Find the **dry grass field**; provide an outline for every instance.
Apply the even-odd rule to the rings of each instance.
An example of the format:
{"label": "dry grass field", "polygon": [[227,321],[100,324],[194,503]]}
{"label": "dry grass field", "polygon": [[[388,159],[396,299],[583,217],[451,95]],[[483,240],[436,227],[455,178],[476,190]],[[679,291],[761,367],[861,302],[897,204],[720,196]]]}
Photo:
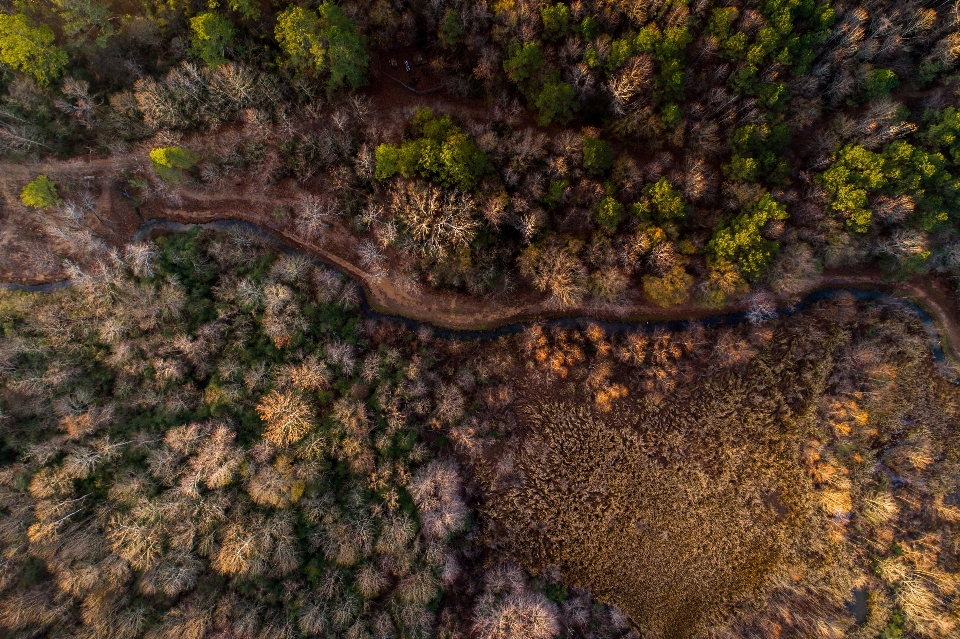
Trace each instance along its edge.
{"label": "dry grass field", "polygon": [[[960,520],[956,447],[960,414],[959,393],[931,368],[921,331],[897,311],[839,302],[775,325],[714,332],[606,337],[597,329],[576,333],[527,333],[528,380],[514,401],[517,420],[488,427],[497,435],[469,453],[483,488],[484,539],[538,575],[560,574],[562,582],[581,586],[627,613],[643,637],[817,636],[949,636],[957,627],[955,540]],[[557,366],[563,354],[575,353],[573,367]],[[851,602],[866,595],[866,604],[855,608]]]}

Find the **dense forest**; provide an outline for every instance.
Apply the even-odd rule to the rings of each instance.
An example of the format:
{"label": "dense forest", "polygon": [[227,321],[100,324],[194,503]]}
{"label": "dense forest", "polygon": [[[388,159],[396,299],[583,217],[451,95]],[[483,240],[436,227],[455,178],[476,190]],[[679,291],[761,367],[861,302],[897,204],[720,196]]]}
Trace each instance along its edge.
{"label": "dense forest", "polygon": [[10,637],[470,637],[486,639],[576,637],[947,637],[959,629],[960,393],[932,368],[925,334],[912,314],[892,305],[859,305],[849,297],[822,303],[787,321],[720,329],[607,335],[597,324],[581,329],[530,329],[495,341],[455,341],[360,314],[356,286],[334,272],[265,244],[261,235],[192,232],[130,246],[124,255],[53,293],[0,292],[0,551],[0,623]]}
{"label": "dense forest", "polygon": [[[960,340],[960,17],[957,4],[920,1],[781,0],[0,0],[0,636],[126,639],[529,639],[940,638],[960,636],[960,389],[946,377]],[[913,286],[939,324],[924,326],[909,306],[837,292],[779,319],[775,309],[848,277],[875,288]],[[690,321],[667,324],[540,321],[556,315],[631,319],[668,316]],[[5,281],[53,286],[31,292],[8,289]],[[739,324],[699,321],[735,310]],[[180,233],[176,222],[214,224]],[[947,360],[934,363],[930,346],[947,350]],[[518,330],[486,330],[522,318]]]}
{"label": "dense forest", "polygon": [[[146,148],[154,166],[147,174],[128,174],[118,189],[146,201],[188,186],[227,189],[236,176],[297,191],[303,203],[282,212],[285,225],[306,236],[322,236],[335,216],[360,240],[359,256],[368,270],[403,273],[427,285],[477,295],[523,292],[547,295],[556,307],[571,307],[586,299],[610,303],[641,299],[660,305],[722,305],[756,289],[789,296],[807,288],[824,269],[872,268],[899,278],[926,272],[956,275],[960,269],[957,210],[960,169],[960,119],[954,70],[960,51],[957,9],[949,3],[819,2],[815,0],[767,0],[719,5],[705,0],[615,0],[563,2],[301,2],[241,0],[4,0],[0,23],[3,105],[0,109],[0,148],[13,161],[107,153],[119,158]],[[40,175],[18,186],[28,207],[54,208],[75,184]],[[386,71],[416,50],[419,62],[408,82],[436,81],[441,91],[414,96]]]}

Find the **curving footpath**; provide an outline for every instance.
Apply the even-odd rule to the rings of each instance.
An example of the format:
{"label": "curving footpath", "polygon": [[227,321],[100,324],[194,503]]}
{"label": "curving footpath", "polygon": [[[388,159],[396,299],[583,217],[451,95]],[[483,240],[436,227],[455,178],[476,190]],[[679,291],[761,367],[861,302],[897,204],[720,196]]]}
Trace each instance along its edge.
{"label": "curving footpath", "polygon": [[[598,323],[609,332],[668,330],[684,330],[696,325],[711,327],[736,325],[749,321],[747,309],[740,303],[716,309],[664,308],[642,303],[618,307],[593,305],[560,310],[553,308],[544,300],[525,302],[519,298],[493,303],[460,295],[405,286],[386,276],[375,276],[320,245],[306,240],[277,224],[267,223],[257,214],[236,213],[228,220],[215,210],[174,210],[163,211],[166,217],[149,219],[139,229],[131,240],[139,241],[157,231],[182,231],[197,226],[221,230],[236,226],[242,226],[278,240],[290,251],[303,254],[343,273],[358,283],[363,291],[362,308],[368,316],[400,322],[413,330],[427,325],[439,336],[454,339],[489,339],[517,332],[534,321],[567,327]],[[929,282],[889,282],[877,275],[833,275],[819,278],[801,301],[790,304],[780,298],[777,310],[769,315],[769,319],[789,316],[815,302],[851,294],[858,300],[900,305],[918,316],[929,336],[932,354],[942,369],[954,369],[945,376],[952,377],[960,370],[960,323],[949,303]],[[69,285],[69,280],[40,285],[0,284],[4,288],[28,291],[50,291]],[[234,212],[245,211],[243,206],[235,206]]]}
{"label": "curving footpath", "polygon": [[[474,335],[513,325],[562,318],[628,324],[694,321],[708,323],[713,318],[742,314],[748,309],[740,302],[714,309],[664,308],[646,302],[619,306],[588,305],[564,309],[553,308],[546,299],[527,301],[515,297],[493,302],[452,293],[420,289],[412,291],[387,276],[377,277],[319,244],[306,240],[280,225],[255,214],[243,214],[243,207],[236,207],[231,220],[214,210],[165,210],[166,217],[147,222],[142,229],[170,222],[187,225],[208,224],[222,227],[240,222],[271,235],[288,247],[317,259],[354,279],[362,288],[371,310],[382,316],[396,316],[447,331],[464,331]],[[937,346],[954,366],[960,366],[960,319],[947,300],[927,281],[889,282],[879,275],[828,275],[820,278],[806,291],[806,298],[826,290],[874,291],[888,298],[904,298],[926,313],[936,326]],[[790,307],[783,298],[777,300],[779,313]],[[143,229],[137,235],[143,237]]]}
{"label": "curving footpath", "polygon": [[[290,204],[288,193],[236,186],[235,197],[226,197],[199,189],[181,188],[179,206],[151,204],[116,207],[109,188],[104,189],[104,206],[115,210],[116,215],[140,226],[133,240],[164,224],[249,224],[274,236],[291,249],[306,254],[348,275],[363,288],[367,313],[394,317],[411,325],[428,324],[452,336],[457,330],[475,336],[496,334],[516,324],[576,317],[580,322],[597,321],[632,327],[688,321],[709,323],[719,317],[742,315],[747,310],[742,303],[711,309],[684,306],[665,308],[637,301],[619,305],[590,303],[574,308],[556,309],[546,296],[511,296],[494,299],[485,299],[428,289],[396,275],[377,276],[358,266],[359,260],[344,256],[356,255],[356,240],[347,233],[330,233],[331,244],[307,240],[275,221],[269,213],[279,204]],[[953,294],[939,291],[935,281],[919,278],[905,282],[889,282],[878,274],[845,275],[835,274],[818,278],[806,291],[807,297],[826,290],[874,291],[884,295],[911,300],[917,310],[922,310],[936,330],[933,349],[946,354],[946,359],[960,371],[960,312]],[[28,163],[0,163],[9,184],[20,184],[42,172],[52,175],[63,174],[101,179],[150,164],[145,151],[117,156],[79,158]],[[216,137],[200,135],[190,141],[199,148]],[[789,299],[778,299],[778,315],[789,309]],[[23,288],[27,290],[49,290],[52,286],[28,287],[0,284],[8,288]],[[3,198],[17,200],[15,193],[2,192]]]}

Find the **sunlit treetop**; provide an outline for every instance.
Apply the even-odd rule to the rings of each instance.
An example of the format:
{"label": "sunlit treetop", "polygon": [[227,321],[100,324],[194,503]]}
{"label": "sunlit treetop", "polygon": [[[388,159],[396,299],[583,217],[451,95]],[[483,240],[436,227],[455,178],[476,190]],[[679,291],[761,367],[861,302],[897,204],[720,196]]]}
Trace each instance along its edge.
{"label": "sunlit treetop", "polygon": [[46,25],[34,26],[28,17],[22,14],[7,15],[0,13],[0,63],[15,70],[31,76],[42,84],[48,84],[61,74],[68,61],[67,53],[54,44],[55,37],[53,31]]}
{"label": "sunlit treetop", "polygon": [[21,200],[24,204],[33,208],[39,209],[52,207],[58,205],[61,201],[58,195],[55,184],[45,175],[40,175],[35,179],[24,187],[21,193]]}
{"label": "sunlit treetop", "polygon": [[244,19],[255,20],[260,17],[260,0],[208,0],[208,5],[210,9],[216,9],[222,7],[227,7],[231,10],[241,15]]}
{"label": "sunlit treetop", "polygon": [[275,32],[276,39],[287,56],[290,65],[301,70],[310,70],[316,73],[329,72],[328,89],[335,90],[345,85],[355,89],[367,83],[366,70],[370,58],[366,50],[366,38],[357,33],[354,22],[337,5],[325,1],[316,12],[294,5],[289,7],[278,16]]}
{"label": "sunlit treetop", "polygon": [[215,67],[227,61],[225,57],[227,48],[231,45],[234,35],[234,28],[231,22],[225,18],[212,11],[206,11],[190,19],[191,29],[191,48],[194,54],[204,60],[208,66]]}
{"label": "sunlit treetop", "polygon": [[749,206],[746,210],[729,222],[719,225],[708,246],[712,253],[722,262],[731,262],[735,264],[742,275],[750,279],[757,278],[777,254],[779,247],[776,242],[766,239],[760,234],[768,222],[785,220],[788,216],[785,207],[772,198],[769,194],[765,194],[759,201]]}

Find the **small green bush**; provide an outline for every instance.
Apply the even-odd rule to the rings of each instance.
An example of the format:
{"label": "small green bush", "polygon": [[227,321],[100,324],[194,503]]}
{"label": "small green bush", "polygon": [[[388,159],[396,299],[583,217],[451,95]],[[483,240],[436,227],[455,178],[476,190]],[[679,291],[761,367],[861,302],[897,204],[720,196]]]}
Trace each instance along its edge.
{"label": "small green bush", "polygon": [[668,129],[673,129],[677,127],[683,119],[678,105],[674,103],[669,103],[662,108],[661,115],[661,121],[664,127]]}
{"label": "small green bush", "polygon": [[183,171],[188,170],[194,166],[201,156],[195,152],[182,147],[162,147],[153,149],[150,153],[150,157],[158,174],[164,181],[176,183],[183,179]]}
{"label": "small green bush", "polygon": [[614,156],[612,147],[608,142],[588,135],[583,138],[583,161],[584,169],[589,173],[593,175],[600,175],[607,172],[613,165]]}
{"label": "small green bush", "polygon": [[623,210],[624,206],[611,196],[607,196],[602,199],[599,204],[594,216],[595,221],[601,228],[613,233],[622,219]]}
{"label": "small green bush", "polygon": [[191,150],[181,147],[162,147],[154,149],[150,152],[150,157],[154,164],[177,169],[186,170],[194,166],[199,159],[199,155]]}
{"label": "small green bush", "polygon": [[891,91],[899,85],[899,78],[894,72],[888,69],[875,69],[866,81],[865,93],[868,100],[872,100],[889,95]]}
{"label": "small green bush", "polygon": [[48,178],[44,175],[39,175],[38,177],[23,188],[20,198],[25,205],[38,209],[46,208],[58,205],[61,201],[58,195],[55,184]]}
{"label": "small green bush", "polygon": [[472,190],[491,169],[489,158],[477,146],[471,138],[454,125],[449,115],[435,117],[429,108],[417,109],[412,122],[414,130],[420,133],[421,137],[406,141],[398,146],[382,144],[375,150],[377,179],[387,179],[398,173],[404,177],[421,176],[447,186],[454,186],[466,191]]}
{"label": "small green bush", "polygon": [[543,203],[550,209],[554,209],[558,207],[567,189],[570,185],[569,180],[563,179],[557,179],[551,181],[545,194],[542,199]]}

